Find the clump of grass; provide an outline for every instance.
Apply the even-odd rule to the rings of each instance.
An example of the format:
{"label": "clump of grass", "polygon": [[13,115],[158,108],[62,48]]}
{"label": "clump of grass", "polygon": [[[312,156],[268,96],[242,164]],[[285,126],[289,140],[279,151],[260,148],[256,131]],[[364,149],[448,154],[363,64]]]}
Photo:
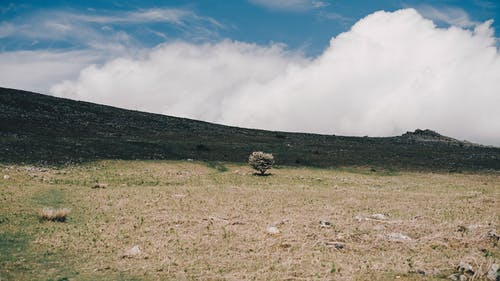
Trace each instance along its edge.
{"label": "clump of grass", "polygon": [[50,221],[65,222],[71,210],[68,208],[63,208],[59,209],[49,208],[46,207],[39,211],[39,217],[41,221]]}
{"label": "clump of grass", "polygon": [[92,185],[92,189],[104,189],[108,187],[109,186],[105,183],[96,183],[93,187]]}

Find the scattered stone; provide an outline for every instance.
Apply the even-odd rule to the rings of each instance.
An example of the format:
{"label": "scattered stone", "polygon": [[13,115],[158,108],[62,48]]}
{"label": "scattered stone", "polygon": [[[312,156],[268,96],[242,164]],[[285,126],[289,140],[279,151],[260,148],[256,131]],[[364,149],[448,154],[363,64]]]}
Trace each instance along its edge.
{"label": "scattered stone", "polygon": [[460,232],[466,232],[468,229],[466,226],[460,225],[457,227],[457,231]]}
{"label": "scattered stone", "polygon": [[122,258],[132,258],[137,256],[141,254],[140,246],[136,245],[126,251],[125,252],[122,256]]}
{"label": "scattered stone", "polygon": [[3,179],[6,180],[10,179],[10,176],[9,175],[5,175],[4,174]]}
{"label": "scattered stone", "polygon": [[386,238],[388,241],[399,242],[411,241],[412,240],[409,236],[399,233],[390,233],[386,235]]}
{"label": "scattered stone", "polygon": [[280,248],[285,249],[291,248],[292,245],[289,243],[281,243],[279,246]]}
{"label": "scattered stone", "polygon": [[338,250],[340,250],[345,248],[345,244],[341,243],[337,243],[333,246]]}
{"label": "scattered stone", "polygon": [[424,275],[426,275],[426,271],[421,269],[417,269],[415,272],[417,274],[426,276]]}
{"label": "scattered stone", "polygon": [[500,239],[500,235],[497,234],[495,230],[490,230],[487,235],[488,235],[488,236],[490,239],[498,241]]}
{"label": "scattered stone", "polygon": [[386,216],[383,214],[374,214],[370,216],[371,219],[380,220],[386,220],[388,219],[387,216]]}
{"label": "scattered stone", "polygon": [[273,226],[269,227],[266,230],[267,233],[271,235],[275,235],[280,233],[280,231],[277,227]]}
{"label": "scattered stone", "polygon": [[468,230],[473,230],[478,229],[484,227],[484,225],[478,224],[472,224],[468,226],[467,227]]}
{"label": "scattered stone", "polygon": [[339,243],[335,244],[334,247],[338,250],[340,250],[345,248],[345,244]]}
{"label": "scattered stone", "polygon": [[386,229],[387,228],[383,225],[379,224],[380,225],[375,225],[373,228],[373,230],[378,231],[382,231]]}
{"label": "scattered stone", "polygon": [[324,243],[326,244],[325,245],[330,248],[334,248],[338,250],[340,250],[344,249],[346,245],[344,245],[346,244],[341,242],[335,241],[328,241]]}
{"label": "scattered stone", "polygon": [[91,188],[96,189],[104,189],[108,187],[109,186],[105,183],[97,183]]}
{"label": "scattered stone", "polygon": [[474,273],[473,267],[469,264],[465,262],[461,261],[463,262],[460,262],[457,268],[458,272],[461,274],[474,275],[475,271]]}
{"label": "scattered stone", "polygon": [[448,275],[448,279],[452,280],[453,281],[467,281],[469,278],[465,275],[457,273],[456,273],[454,274],[453,274],[449,276]]}
{"label": "scattered stone", "polygon": [[286,224],[287,223],[289,223],[289,219],[285,218],[285,219],[275,221],[270,225],[273,227],[275,227]]}
{"label": "scattered stone", "polygon": [[354,219],[359,222],[363,221],[364,220],[366,219],[358,215],[357,216],[356,215]]}
{"label": "scattered stone", "polygon": [[320,220],[320,227],[324,228],[328,228],[332,227],[332,224],[328,221],[324,220]]}
{"label": "scattered stone", "polygon": [[487,279],[489,280],[496,281],[500,281],[500,266],[497,264],[492,264],[487,274]]}
{"label": "scattered stone", "polygon": [[179,199],[184,198],[187,196],[184,194],[176,194],[172,195],[174,198],[178,198]]}

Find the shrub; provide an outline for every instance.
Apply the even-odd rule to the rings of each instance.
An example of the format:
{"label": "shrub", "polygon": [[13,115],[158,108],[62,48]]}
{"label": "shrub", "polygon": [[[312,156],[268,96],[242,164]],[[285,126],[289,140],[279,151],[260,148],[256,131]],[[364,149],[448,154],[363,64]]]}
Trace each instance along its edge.
{"label": "shrub", "polygon": [[259,151],[257,152],[252,152],[249,157],[248,162],[251,167],[256,170],[261,174],[259,175],[264,175],[266,171],[270,169],[274,163],[274,158],[272,154],[266,153]]}
{"label": "shrub", "polygon": [[40,220],[45,221],[55,221],[62,222],[66,221],[66,219],[70,212],[70,209],[66,208],[58,209],[48,208],[44,208],[39,212],[39,216]]}

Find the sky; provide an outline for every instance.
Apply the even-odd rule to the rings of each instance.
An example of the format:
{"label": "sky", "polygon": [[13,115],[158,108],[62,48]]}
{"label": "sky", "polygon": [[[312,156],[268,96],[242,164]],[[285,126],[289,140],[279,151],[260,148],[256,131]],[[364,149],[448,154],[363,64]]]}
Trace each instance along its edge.
{"label": "sky", "polygon": [[193,1],[181,0],[159,1],[146,0],[116,1],[0,1],[0,86],[28,90],[73,99],[242,127],[327,134],[363,136],[393,136],[417,129],[431,129],[445,135],[482,144],[500,146],[500,79],[499,27],[500,2],[486,0],[455,1],[451,0],[417,1],[389,0],[367,1],[301,0],[213,0]]}

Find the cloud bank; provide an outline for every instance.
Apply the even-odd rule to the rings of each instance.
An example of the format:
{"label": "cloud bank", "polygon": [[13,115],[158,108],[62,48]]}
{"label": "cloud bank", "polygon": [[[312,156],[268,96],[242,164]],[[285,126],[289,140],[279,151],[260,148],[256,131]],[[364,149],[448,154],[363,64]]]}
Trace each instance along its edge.
{"label": "cloud bank", "polygon": [[102,54],[90,51],[13,51],[9,52],[0,52],[0,86],[3,87],[17,88],[37,92],[44,91],[50,85],[58,83],[63,79],[73,79],[78,76],[79,72],[90,64],[95,63],[104,59]]}
{"label": "cloud bank", "polygon": [[53,95],[166,114],[187,117],[231,125],[278,130],[310,132],[330,134],[382,136],[395,135],[418,128],[430,128],[450,136],[482,143],[500,145],[500,58],[490,21],[477,25],[471,30],[456,27],[440,28],[411,8],[392,12],[377,12],[358,21],[350,30],[331,39],[329,47],[317,58],[310,59],[279,45],[262,46],[230,41],[200,45],[179,42],[162,45],[139,57],[114,59],[101,66],[95,65],[85,68],[76,80],[60,83],[50,88]]}

